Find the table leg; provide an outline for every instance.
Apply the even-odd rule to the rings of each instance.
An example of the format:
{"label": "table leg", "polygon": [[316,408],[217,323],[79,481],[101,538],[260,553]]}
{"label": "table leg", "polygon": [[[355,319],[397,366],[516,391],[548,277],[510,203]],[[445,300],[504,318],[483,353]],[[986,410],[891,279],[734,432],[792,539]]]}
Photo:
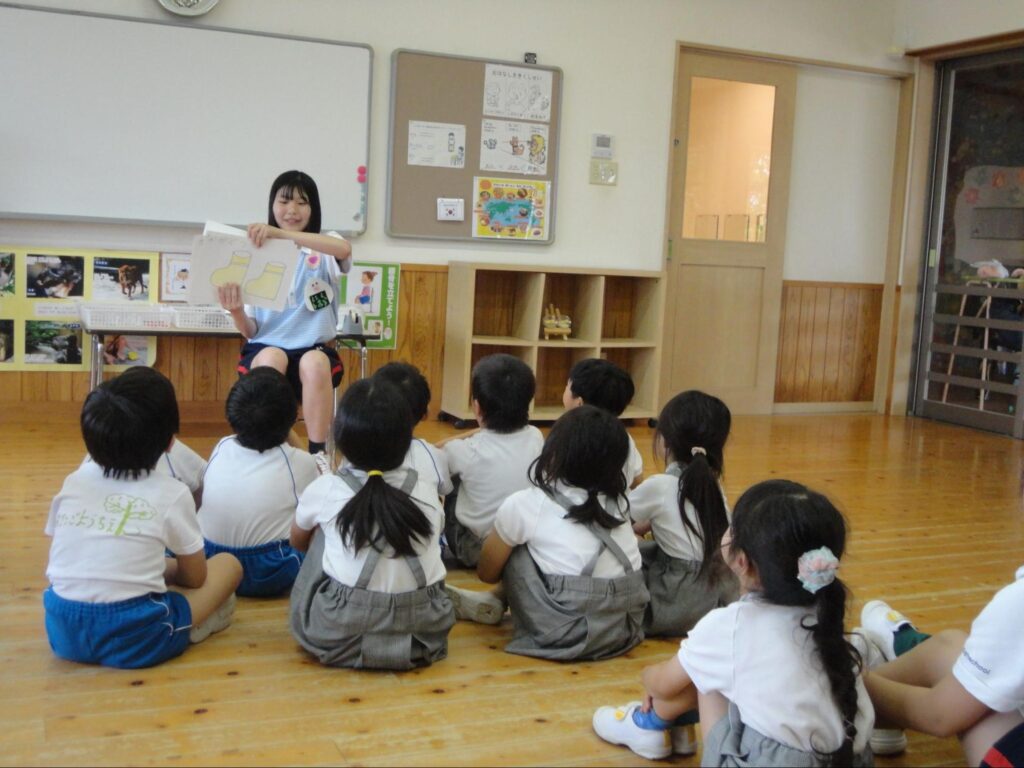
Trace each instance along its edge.
{"label": "table leg", "polygon": [[90,391],[96,389],[102,381],[103,373],[103,346],[101,334],[90,334],[92,341],[92,352],[90,364]]}

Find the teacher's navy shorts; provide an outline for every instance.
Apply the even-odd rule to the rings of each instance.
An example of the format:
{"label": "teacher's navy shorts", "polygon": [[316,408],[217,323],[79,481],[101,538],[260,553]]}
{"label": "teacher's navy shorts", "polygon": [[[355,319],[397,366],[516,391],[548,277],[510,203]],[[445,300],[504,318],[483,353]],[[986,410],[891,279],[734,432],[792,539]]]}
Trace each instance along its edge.
{"label": "teacher's navy shorts", "polygon": [[304,553],[294,549],[285,541],[275,541],[252,547],[227,547],[205,540],[205,554],[208,559],[221,552],[226,552],[235,556],[240,562],[243,568],[243,578],[235,593],[241,596],[256,597],[273,597],[289,592],[302,564]]}
{"label": "teacher's navy shorts", "polygon": [[[318,350],[324,353],[328,358],[331,372],[332,388],[337,388],[343,378],[344,368],[336,349],[326,344],[318,344],[313,346],[294,349],[283,349],[287,356],[288,360],[286,375],[299,402],[302,400],[302,385],[299,373],[299,361],[305,353],[314,350]],[[250,342],[246,342],[241,350],[237,371],[241,376],[250,373],[254,357],[263,349],[272,345]]]}
{"label": "teacher's navy shorts", "polygon": [[185,597],[178,592],[153,593],[114,603],[90,603],[64,599],[55,593],[51,587],[44,591],[45,625],[51,648],[57,656],[71,661],[130,669],[154,666],[179,655],[188,647],[192,618],[191,608]]}

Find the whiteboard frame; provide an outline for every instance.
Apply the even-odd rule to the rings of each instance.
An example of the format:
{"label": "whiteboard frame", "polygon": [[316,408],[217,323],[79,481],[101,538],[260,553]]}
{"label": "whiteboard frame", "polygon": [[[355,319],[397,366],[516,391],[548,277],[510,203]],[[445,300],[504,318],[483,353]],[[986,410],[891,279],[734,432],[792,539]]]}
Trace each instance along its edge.
{"label": "whiteboard frame", "polygon": [[[296,41],[364,49],[367,53],[367,95],[365,143],[363,150],[363,164],[369,169],[372,116],[372,98],[374,51],[368,44],[311,37],[207,25],[181,20],[146,19],[122,15],[61,8],[47,8],[0,0],[0,10],[9,9],[78,17],[84,17],[151,25]],[[54,213],[34,213],[0,209],[0,219],[40,220],[45,221],[69,221],[97,223],[193,227],[203,221],[193,221],[129,218],[85,215],[79,216]],[[335,230],[346,236],[357,236],[365,233],[367,228],[369,193],[369,176],[367,171],[367,180],[364,185],[360,229],[352,229],[323,223],[322,231]]]}

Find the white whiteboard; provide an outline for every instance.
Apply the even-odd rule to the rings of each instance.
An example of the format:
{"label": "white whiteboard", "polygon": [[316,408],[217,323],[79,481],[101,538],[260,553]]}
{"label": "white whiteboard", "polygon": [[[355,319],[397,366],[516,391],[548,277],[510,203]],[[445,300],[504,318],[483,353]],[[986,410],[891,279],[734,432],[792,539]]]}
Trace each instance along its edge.
{"label": "white whiteboard", "polygon": [[266,220],[270,184],[280,172],[297,168],[310,174],[319,185],[324,227],[355,235],[365,231],[372,50],[364,45],[114,17],[36,9],[0,2],[0,216],[24,218],[49,217],[155,223],[198,223],[209,219],[237,224]]}

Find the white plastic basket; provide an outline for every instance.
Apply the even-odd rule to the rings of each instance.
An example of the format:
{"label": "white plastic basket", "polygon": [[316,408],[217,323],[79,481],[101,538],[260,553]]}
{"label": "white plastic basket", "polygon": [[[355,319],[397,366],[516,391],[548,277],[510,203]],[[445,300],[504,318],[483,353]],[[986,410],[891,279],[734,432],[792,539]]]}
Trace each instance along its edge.
{"label": "white plastic basket", "polygon": [[183,330],[208,331],[237,331],[229,314],[224,310],[215,306],[189,305],[176,305],[170,308],[173,313],[175,327]]}
{"label": "white plastic basket", "polygon": [[174,315],[170,308],[163,305],[136,303],[88,303],[84,302],[79,304],[79,315],[84,327],[88,332],[94,329],[130,332],[134,331],[138,332],[173,329]]}

